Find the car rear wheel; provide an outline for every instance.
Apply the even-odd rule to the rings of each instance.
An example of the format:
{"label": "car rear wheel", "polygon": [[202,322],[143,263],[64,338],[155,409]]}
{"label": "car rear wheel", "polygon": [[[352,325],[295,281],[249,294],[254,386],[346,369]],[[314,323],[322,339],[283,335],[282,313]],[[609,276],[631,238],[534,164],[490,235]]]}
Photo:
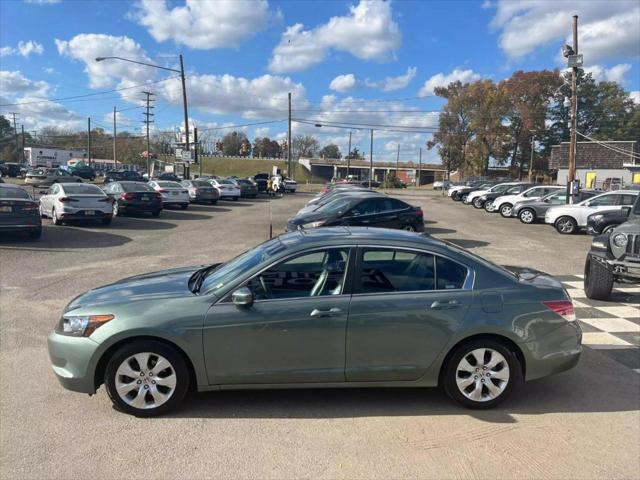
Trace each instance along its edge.
{"label": "car rear wheel", "polygon": [[606,300],[609,298],[613,285],[613,275],[608,269],[597,261],[588,256],[585,263],[584,280],[584,290],[587,297],[591,299],[600,300]]}
{"label": "car rear wheel", "polygon": [[571,217],[564,216],[557,219],[555,223],[555,227],[558,232],[562,234],[572,234],[576,232],[577,228],[577,224],[576,220]]}
{"label": "car rear wheel", "polygon": [[475,200],[474,198],[472,205],[473,203],[474,208],[479,209],[483,208],[484,204],[484,203],[480,198],[476,198]]}
{"label": "car rear wheel", "polygon": [[402,229],[406,231],[415,232],[416,232],[416,229],[414,225],[410,224],[405,224]]}
{"label": "car rear wheel", "polygon": [[530,224],[534,222],[536,218],[535,212],[533,210],[529,209],[524,209],[519,212],[519,218],[521,222],[526,224]]}
{"label": "car rear wheel", "polygon": [[512,214],[512,205],[510,204],[503,204],[500,208],[500,214],[505,218],[510,218]]}
{"label": "car rear wheel", "polygon": [[489,200],[487,200],[486,202],[485,200],[484,207],[485,211],[492,213],[495,211],[495,207],[493,201]]}
{"label": "car rear wheel", "polygon": [[62,225],[63,222],[62,221],[58,216],[55,208],[53,208],[52,211],[52,218],[51,216],[54,225]]}
{"label": "car rear wheel", "polygon": [[118,201],[115,201],[113,205],[113,215],[114,217],[119,215],[121,214],[119,210],[119,205]]}
{"label": "car rear wheel", "polygon": [[169,345],[152,340],[140,340],[126,345],[119,349],[109,360],[106,368],[104,381],[108,395],[116,408],[126,413],[141,417],[147,417],[164,414],[178,406],[184,398],[187,392],[190,380],[188,367],[181,354]]}
{"label": "car rear wheel", "polygon": [[458,193],[457,192],[453,192],[451,196],[452,200],[456,201],[460,201],[461,199]]}
{"label": "car rear wheel", "polygon": [[491,408],[505,400],[514,388],[518,386],[522,379],[521,366],[515,354],[499,341],[491,339],[476,339],[463,344],[456,349],[450,357],[445,367],[443,381],[444,389],[450,397],[468,408],[481,409]]}

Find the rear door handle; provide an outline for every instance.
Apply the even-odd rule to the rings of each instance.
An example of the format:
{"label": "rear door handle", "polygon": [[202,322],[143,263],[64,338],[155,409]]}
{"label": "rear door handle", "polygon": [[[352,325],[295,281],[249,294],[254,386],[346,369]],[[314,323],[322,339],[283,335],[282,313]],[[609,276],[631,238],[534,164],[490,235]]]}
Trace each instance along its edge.
{"label": "rear door handle", "polygon": [[444,309],[451,309],[459,307],[460,304],[458,300],[451,300],[447,301],[435,301],[431,304],[430,308],[435,310]]}
{"label": "rear door handle", "polygon": [[339,315],[343,312],[342,311],[341,309],[336,307],[334,307],[327,310],[314,309],[310,314],[311,317],[329,317]]}

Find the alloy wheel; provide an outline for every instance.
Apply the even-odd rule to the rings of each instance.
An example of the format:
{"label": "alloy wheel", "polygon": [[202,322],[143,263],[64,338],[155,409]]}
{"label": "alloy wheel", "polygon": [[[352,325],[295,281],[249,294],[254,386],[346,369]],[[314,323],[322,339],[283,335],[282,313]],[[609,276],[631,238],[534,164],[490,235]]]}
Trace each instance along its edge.
{"label": "alloy wheel", "polygon": [[567,234],[573,233],[575,227],[572,219],[565,217],[560,219],[559,219],[556,224],[557,229],[560,233]]}
{"label": "alloy wheel", "polygon": [[117,201],[113,203],[113,216],[118,216],[119,214],[119,205]]}
{"label": "alloy wheel", "polygon": [[512,207],[509,205],[505,205],[501,207],[501,212],[502,216],[506,217],[510,217],[512,213]]}
{"label": "alloy wheel", "polygon": [[521,211],[520,216],[520,220],[524,223],[528,224],[533,222],[534,220],[534,215],[532,211],[528,209]]}
{"label": "alloy wheel", "polygon": [[410,224],[408,224],[403,227],[403,230],[413,232],[417,231],[416,230],[414,226]]}
{"label": "alloy wheel", "polygon": [[456,383],[459,390],[466,398],[475,402],[487,402],[497,398],[505,391],[510,379],[510,372],[507,360],[500,352],[490,348],[478,348],[471,351],[461,359],[456,369]]}
{"label": "alloy wheel", "polygon": [[141,352],[130,356],[121,363],[116,372],[115,388],[121,400],[132,407],[139,409],[150,409],[159,407],[168,401],[176,390],[177,376],[174,368],[170,362],[162,356],[151,352]]}

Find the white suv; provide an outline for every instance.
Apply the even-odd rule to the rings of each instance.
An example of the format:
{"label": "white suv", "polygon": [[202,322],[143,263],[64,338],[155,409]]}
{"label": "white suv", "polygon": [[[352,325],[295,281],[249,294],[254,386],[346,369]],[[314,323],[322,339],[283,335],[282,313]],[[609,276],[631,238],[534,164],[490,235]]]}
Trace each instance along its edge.
{"label": "white suv", "polygon": [[560,190],[566,190],[566,187],[560,186],[539,185],[528,189],[518,194],[501,196],[493,200],[493,212],[499,212],[503,217],[508,218],[512,216],[512,207],[518,202],[529,200],[536,200],[550,193]]}
{"label": "white suv", "polygon": [[553,225],[559,233],[566,234],[575,233],[578,229],[587,227],[587,217],[596,212],[604,210],[611,211],[620,210],[625,206],[629,206],[633,205],[639,193],[637,190],[616,190],[618,191],[607,192],[593,197],[573,205],[561,205],[552,207],[546,212],[545,219],[545,223]]}
{"label": "white suv", "polygon": [[[474,199],[483,195],[487,193],[493,193],[495,192],[500,193],[504,192],[510,188],[519,184],[523,182],[506,182],[495,185],[488,189],[484,190],[477,190],[470,193],[469,194],[464,201],[465,204],[473,204]],[[478,208],[482,208],[482,205],[478,207]]]}

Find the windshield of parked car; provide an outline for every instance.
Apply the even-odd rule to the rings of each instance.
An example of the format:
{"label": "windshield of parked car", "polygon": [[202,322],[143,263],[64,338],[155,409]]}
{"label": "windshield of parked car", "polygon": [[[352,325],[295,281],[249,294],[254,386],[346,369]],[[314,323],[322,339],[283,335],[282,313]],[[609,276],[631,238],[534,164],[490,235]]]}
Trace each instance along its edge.
{"label": "windshield of parked car", "polygon": [[205,277],[200,288],[200,292],[211,293],[215,293],[240,277],[243,273],[247,272],[270,258],[286,249],[285,245],[277,238],[275,238],[247,251],[213,270]]}
{"label": "windshield of parked car", "polygon": [[0,198],[13,198],[26,199],[30,199],[29,195],[26,191],[21,188],[0,188]]}
{"label": "windshield of parked car", "polygon": [[557,192],[551,193],[541,198],[541,201],[546,201],[548,202],[557,200],[560,201],[565,201],[566,199],[566,192],[565,190]]}
{"label": "windshield of parked car", "polygon": [[331,201],[317,209],[316,212],[321,212],[327,214],[340,214],[346,211],[353,205],[358,201],[350,197],[341,197],[339,198],[335,198]]}
{"label": "windshield of parked car", "polygon": [[66,185],[62,188],[66,194],[89,194],[96,195],[94,194],[104,195],[104,192],[98,187],[94,185],[88,184],[74,184],[70,185]]}
{"label": "windshield of parked car", "polygon": [[508,189],[509,189],[514,186],[513,185],[509,185],[499,184],[500,185],[496,185],[488,190],[491,192],[496,193],[500,193],[504,192]]}
{"label": "windshield of parked car", "polygon": [[219,183],[223,184],[232,185],[234,184],[234,182],[230,180],[226,179],[225,180],[221,180]]}
{"label": "windshield of parked car", "polygon": [[144,183],[138,182],[121,182],[120,184],[122,188],[125,192],[134,192],[155,191],[152,187]]}
{"label": "windshield of parked car", "polygon": [[211,187],[211,184],[205,181],[197,180],[195,180],[191,183],[196,187]]}
{"label": "windshield of parked car", "polygon": [[237,181],[239,184],[251,186],[255,184],[251,181],[246,179],[241,179]]}
{"label": "windshield of parked car", "polygon": [[177,188],[182,189],[183,187],[179,183],[170,181],[160,181],[156,183],[161,187],[164,188]]}

